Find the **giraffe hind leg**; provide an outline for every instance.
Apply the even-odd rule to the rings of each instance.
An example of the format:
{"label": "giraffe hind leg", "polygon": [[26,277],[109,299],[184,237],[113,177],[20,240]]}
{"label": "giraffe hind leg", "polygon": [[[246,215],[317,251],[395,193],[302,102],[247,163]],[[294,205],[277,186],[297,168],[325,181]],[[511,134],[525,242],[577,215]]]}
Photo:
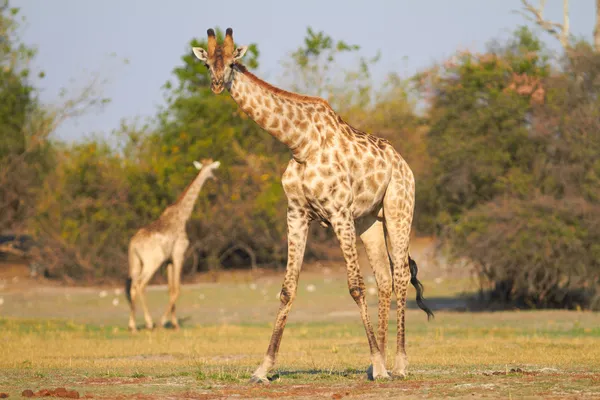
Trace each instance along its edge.
{"label": "giraffe hind leg", "polygon": [[339,214],[331,217],[331,223],[340,245],[346,264],[348,285],[350,294],[358,306],[369,345],[370,351],[372,369],[368,379],[385,379],[390,377],[385,367],[385,363],[370,321],[365,294],[365,287],[358,262],[356,246],[356,226],[351,214],[348,210],[342,210]]}
{"label": "giraffe hind leg", "polygon": [[128,325],[129,330],[133,332],[137,331],[135,315],[135,302],[137,295],[137,282],[142,269],[142,263],[139,257],[135,252],[135,248],[131,247],[129,251],[129,275],[126,280],[125,285],[125,294],[130,305],[130,313]]}
{"label": "giraffe hind leg", "polygon": [[171,299],[172,301],[174,287],[173,284],[173,271],[174,267],[172,262],[169,262],[166,267],[167,271],[168,282],[168,286],[169,302],[165,311],[161,319],[161,326],[166,327],[168,323],[172,317],[172,304]]}
{"label": "giraffe hind leg", "polygon": [[138,284],[135,289],[139,295],[141,305],[144,313],[144,317],[146,324],[146,329],[154,329],[154,324],[151,316],[148,309],[145,293],[145,289],[153,274],[144,271],[141,276]]}
{"label": "giraffe hind leg", "polygon": [[386,359],[386,350],[387,334],[392,293],[392,278],[389,258],[385,240],[383,222],[374,217],[370,216],[357,224],[358,231],[365,248],[368,259],[375,276],[378,292],[378,322],[377,341],[384,363]]}
{"label": "giraffe hind leg", "polygon": [[179,325],[175,310],[177,298],[179,297],[181,284],[181,273],[185,256],[185,252],[189,244],[189,240],[178,240],[174,246],[172,259],[167,268],[168,275],[169,297],[169,303],[163,317],[162,323],[163,327],[169,320],[174,329],[179,329]]}

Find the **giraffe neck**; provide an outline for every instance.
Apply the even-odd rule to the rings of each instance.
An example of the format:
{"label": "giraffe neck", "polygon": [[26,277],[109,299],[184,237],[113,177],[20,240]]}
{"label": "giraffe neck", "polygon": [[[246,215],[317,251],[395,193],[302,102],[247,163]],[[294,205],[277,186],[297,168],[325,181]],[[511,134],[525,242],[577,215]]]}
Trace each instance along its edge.
{"label": "giraffe neck", "polygon": [[303,162],[319,148],[322,132],[325,128],[324,121],[320,120],[320,115],[332,111],[324,99],[299,95],[281,90],[261,80],[250,72],[242,65],[235,64],[234,75],[229,89],[231,96],[244,112],[260,126],[274,137],[286,145],[292,152],[293,157],[299,162]]}
{"label": "giraffe neck", "polygon": [[176,214],[177,222],[185,224],[190,217],[196,201],[201,189],[208,178],[208,170],[203,169],[188,186],[173,205],[172,208],[175,208],[177,212]]}

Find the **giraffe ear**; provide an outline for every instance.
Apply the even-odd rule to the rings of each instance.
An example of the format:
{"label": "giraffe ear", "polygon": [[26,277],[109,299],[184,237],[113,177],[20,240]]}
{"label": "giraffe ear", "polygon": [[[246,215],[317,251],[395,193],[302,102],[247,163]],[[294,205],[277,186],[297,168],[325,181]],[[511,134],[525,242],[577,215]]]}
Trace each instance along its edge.
{"label": "giraffe ear", "polygon": [[208,53],[203,48],[199,47],[193,47],[192,49],[194,54],[197,58],[203,62],[206,62],[208,58]]}
{"label": "giraffe ear", "polygon": [[200,162],[196,161],[193,161],[193,163],[194,167],[198,170],[202,170],[201,169],[203,165]]}
{"label": "giraffe ear", "polygon": [[248,46],[241,46],[237,48],[236,48],[233,53],[233,59],[236,61],[242,58],[245,54],[248,48]]}

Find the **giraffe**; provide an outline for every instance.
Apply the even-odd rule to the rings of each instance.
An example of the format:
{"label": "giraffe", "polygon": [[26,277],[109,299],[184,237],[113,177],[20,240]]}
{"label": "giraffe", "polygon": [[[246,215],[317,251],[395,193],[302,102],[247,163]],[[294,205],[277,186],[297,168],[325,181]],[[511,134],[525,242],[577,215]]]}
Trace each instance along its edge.
{"label": "giraffe", "polygon": [[[402,377],[406,376],[407,358],[405,348],[405,307],[409,280],[415,286],[419,305],[429,317],[433,315],[423,302],[421,285],[417,278],[417,266],[408,253],[409,237],[413,214],[415,186],[413,174],[408,165],[387,140],[359,131],[342,120],[324,99],[296,94],[275,87],[255,76],[240,62],[248,46],[234,47],[232,28],[228,28],[223,43],[218,45],[213,28],[208,30],[207,50],[194,46],[193,53],[209,70],[212,93],[219,94],[226,88],[241,109],[261,127],[290,148],[292,157],[282,177],[282,185],[288,201],[287,214],[288,248],[287,266],[280,294],[280,304],[267,352],[261,364],[253,373],[251,381],[257,383],[268,383],[267,374],[274,366],[287,318],[296,294],[298,280],[303,260],[309,225],[313,220],[333,229],[340,244],[347,268],[347,279],[350,295],[358,305],[369,345],[371,362],[368,372],[369,379],[390,378],[385,366],[386,337],[392,292],[396,294],[398,323],[397,350],[392,375]],[[368,315],[364,282],[359,269],[356,245],[356,235],[361,238],[376,279],[378,290],[378,333],[376,338]]]}
{"label": "giraffe", "polygon": [[203,185],[209,178],[216,179],[212,172],[219,167],[220,162],[208,159],[201,162],[193,161],[194,166],[200,171],[180,196],[176,202],[166,208],[158,219],[139,229],[129,242],[129,275],[126,281],[125,293],[130,304],[129,330],[136,333],[135,312],[135,298],[139,293],[147,329],[153,329],[154,325],[147,307],[144,290],[149,281],[154,274],[163,264],[167,263],[167,269],[169,293],[169,304],[161,320],[161,325],[165,326],[170,316],[170,321],[175,329],[179,328],[178,321],[175,315],[175,303],[180,291],[180,277],[184,259],[184,255],[189,243],[186,231],[186,224],[191,215],[196,200]]}

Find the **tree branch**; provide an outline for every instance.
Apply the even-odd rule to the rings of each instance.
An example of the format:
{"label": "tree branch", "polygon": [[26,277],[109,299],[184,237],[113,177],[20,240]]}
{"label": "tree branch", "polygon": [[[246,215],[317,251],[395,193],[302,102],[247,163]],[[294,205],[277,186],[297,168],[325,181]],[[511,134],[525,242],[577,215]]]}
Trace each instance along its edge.
{"label": "tree branch", "polygon": [[254,252],[251,247],[242,242],[238,241],[230,247],[223,252],[219,258],[219,263],[221,263],[232,253],[237,250],[241,250],[245,252],[250,257],[251,261],[251,267],[252,271],[256,271],[257,267],[256,260],[256,256]]}
{"label": "tree branch", "polygon": [[[559,40],[564,49],[569,49],[569,34],[570,26],[569,19],[568,0],[563,0],[563,24],[546,20],[543,16],[543,11],[545,7],[546,0],[540,0],[540,4],[538,8],[534,7],[528,0],[521,0],[526,13],[520,13],[534,22],[547,32]],[[531,14],[534,18],[527,17],[527,13]]]}
{"label": "tree branch", "polygon": [[600,53],[600,0],[596,0],[596,17],[594,33],[594,47],[596,52]]}

